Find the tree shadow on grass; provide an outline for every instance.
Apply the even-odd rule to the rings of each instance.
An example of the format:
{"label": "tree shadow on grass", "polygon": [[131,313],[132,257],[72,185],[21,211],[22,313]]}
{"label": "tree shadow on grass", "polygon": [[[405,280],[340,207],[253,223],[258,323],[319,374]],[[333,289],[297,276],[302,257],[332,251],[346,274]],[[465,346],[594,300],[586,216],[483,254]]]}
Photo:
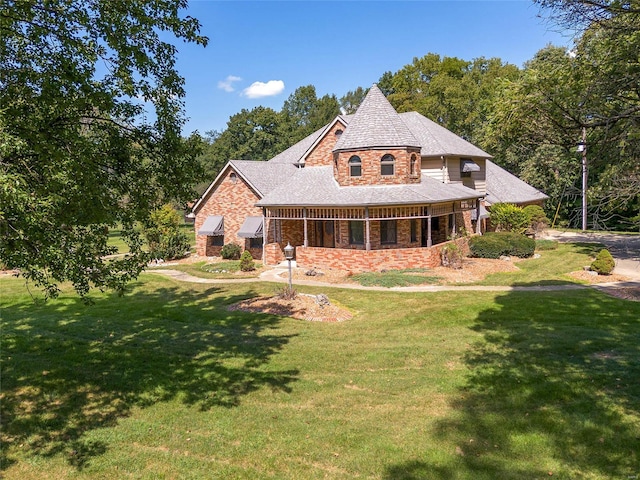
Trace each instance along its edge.
{"label": "tree shadow on grass", "polygon": [[[216,407],[236,407],[244,395],[264,387],[287,392],[298,376],[298,370],[273,370],[268,367],[270,359],[284,348],[291,338],[276,330],[281,317],[228,311],[225,306],[255,295],[252,290],[233,296],[213,287],[201,293],[174,286],[170,288],[136,288],[134,293],[123,298],[107,294],[88,307],[77,297],[65,297],[43,304],[35,303],[29,298],[3,309],[1,418],[2,428],[1,439],[4,445],[20,445],[34,456],[51,456],[63,452],[68,455],[70,464],[82,469],[92,456],[103,454],[108,445],[85,441],[84,433],[94,429],[112,426],[136,407],[147,407],[157,403],[176,399],[204,410]],[[0,470],[7,468],[16,459],[8,458],[4,447]]]}
{"label": "tree shadow on grass", "polygon": [[640,303],[621,301],[592,290],[536,293],[512,292],[497,296],[495,306],[480,313],[471,329],[482,336],[475,344],[469,346],[463,361],[469,370],[466,384],[451,403],[452,413],[438,423],[436,435],[450,450],[448,457],[437,463],[417,459],[388,467],[385,478],[410,480],[471,478],[490,479],[579,478],[633,478],[640,473],[640,319]]}

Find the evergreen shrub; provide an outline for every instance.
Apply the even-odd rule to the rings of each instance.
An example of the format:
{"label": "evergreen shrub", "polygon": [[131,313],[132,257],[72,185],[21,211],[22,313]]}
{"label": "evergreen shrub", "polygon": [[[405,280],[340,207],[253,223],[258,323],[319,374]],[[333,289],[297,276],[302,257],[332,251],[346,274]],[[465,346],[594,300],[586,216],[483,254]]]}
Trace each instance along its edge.
{"label": "evergreen shrub", "polygon": [[615,266],[615,260],[607,249],[602,249],[598,254],[593,262],[592,262],[590,267],[592,271],[594,271],[602,275],[608,275],[612,273]]}
{"label": "evergreen shrub", "polygon": [[246,272],[255,270],[254,260],[251,254],[248,250],[245,250],[240,257],[240,271]]}
{"label": "evergreen shrub", "polygon": [[489,258],[496,259],[502,256],[515,256],[521,258],[526,258],[532,256],[535,250],[535,240],[514,232],[489,232],[481,236],[472,237],[469,242],[469,246],[471,251],[471,256],[478,258]]}
{"label": "evergreen shrub", "polygon": [[220,254],[223,259],[232,260],[236,260],[240,259],[241,253],[242,251],[240,246],[234,243],[228,243],[221,248]]}

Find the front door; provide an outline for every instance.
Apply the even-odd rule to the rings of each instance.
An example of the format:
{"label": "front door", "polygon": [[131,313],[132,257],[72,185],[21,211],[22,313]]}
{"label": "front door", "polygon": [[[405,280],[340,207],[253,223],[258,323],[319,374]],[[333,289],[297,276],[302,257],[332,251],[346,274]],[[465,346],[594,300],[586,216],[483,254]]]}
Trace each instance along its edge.
{"label": "front door", "polygon": [[314,221],[314,227],[315,231],[314,238],[314,246],[318,247],[335,248],[335,242],[334,221],[330,220],[325,221],[323,220]]}

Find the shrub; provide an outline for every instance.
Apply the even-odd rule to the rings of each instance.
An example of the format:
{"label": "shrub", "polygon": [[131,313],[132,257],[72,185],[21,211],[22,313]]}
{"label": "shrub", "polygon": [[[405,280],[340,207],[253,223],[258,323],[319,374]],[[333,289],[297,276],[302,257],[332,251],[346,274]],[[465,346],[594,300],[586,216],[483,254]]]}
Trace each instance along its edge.
{"label": "shrub", "polygon": [[549,226],[549,220],[541,206],[535,205],[527,205],[523,210],[528,219],[529,229],[535,234],[537,234]]}
{"label": "shrub", "polygon": [[240,271],[247,272],[255,270],[254,260],[251,254],[248,250],[245,250],[240,257]]}
{"label": "shrub", "polygon": [[591,270],[595,271],[599,274],[604,275],[610,275],[615,267],[615,260],[607,249],[602,249],[598,254],[595,259],[591,264]]}
{"label": "shrub", "polygon": [[234,243],[228,243],[221,248],[220,254],[223,259],[232,260],[239,260],[242,251],[240,246]]}
{"label": "shrub", "polygon": [[491,206],[490,217],[490,221],[495,227],[497,231],[503,231],[514,232],[520,234],[524,233],[529,226],[529,218],[522,208],[512,204],[506,203],[498,203]]}
{"label": "shrub", "polygon": [[443,266],[456,269],[461,269],[463,261],[464,256],[461,249],[458,245],[454,243],[450,243],[442,248],[441,255],[441,262]]}
{"label": "shrub", "polygon": [[482,236],[472,237],[469,242],[472,257],[483,258],[490,258],[495,259],[505,255],[515,256],[521,258],[526,258],[532,256],[535,250],[536,241],[523,235],[512,232],[489,232]]}
{"label": "shrub", "polygon": [[172,206],[167,204],[153,212],[150,216],[149,220],[144,229],[145,236],[149,247],[149,251],[152,258],[160,258],[168,260],[185,257],[190,252],[190,244],[186,234],[180,231],[181,216]]}

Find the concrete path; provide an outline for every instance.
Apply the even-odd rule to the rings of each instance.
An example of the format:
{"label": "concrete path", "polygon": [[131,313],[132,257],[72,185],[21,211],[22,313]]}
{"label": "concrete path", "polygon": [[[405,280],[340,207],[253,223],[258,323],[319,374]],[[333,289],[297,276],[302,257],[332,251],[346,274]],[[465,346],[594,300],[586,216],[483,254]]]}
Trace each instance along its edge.
{"label": "concrete path", "polygon": [[[336,288],[344,289],[395,292],[431,292],[454,291],[486,291],[493,292],[526,291],[537,292],[567,290],[579,290],[589,288],[594,288],[604,290],[612,288],[640,287],[640,281],[624,282],[616,282],[588,285],[574,284],[539,286],[465,286],[445,285],[441,286],[429,285],[423,285],[391,288],[375,286],[364,286],[356,284],[339,284],[323,282],[315,280],[296,279],[292,282],[296,285]],[[287,269],[276,267],[265,271],[257,278],[229,279],[209,279],[198,277],[176,270],[152,268],[145,272],[165,275],[180,281],[204,284],[250,283],[258,281],[264,281],[285,284],[289,282],[286,275]]]}

